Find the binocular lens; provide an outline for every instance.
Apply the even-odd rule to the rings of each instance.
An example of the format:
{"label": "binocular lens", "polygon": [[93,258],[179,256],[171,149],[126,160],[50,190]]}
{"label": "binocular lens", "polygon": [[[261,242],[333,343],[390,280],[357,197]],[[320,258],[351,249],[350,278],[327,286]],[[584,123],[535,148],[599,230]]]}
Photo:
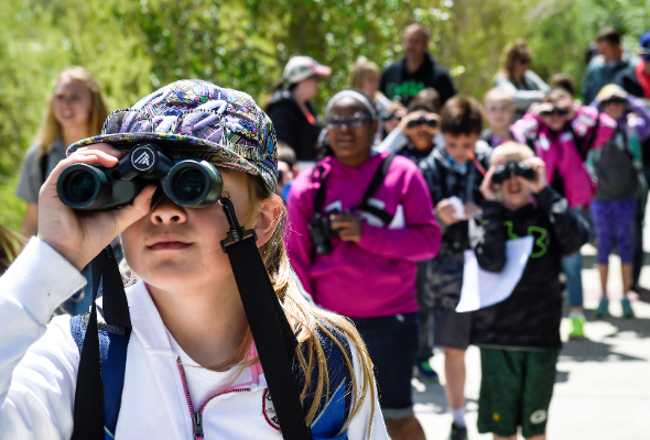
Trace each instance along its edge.
{"label": "binocular lens", "polygon": [[82,171],[75,174],[69,178],[67,186],[67,196],[75,203],[82,204],[89,201],[95,193],[97,185],[94,178],[87,172]]}
{"label": "binocular lens", "polygon": [[181,171],[175,178],[173,183],[175,194],[185,201],[191,201],[199,198],[205,190],[207,181],[204,175],[196,169],[191,168]]}

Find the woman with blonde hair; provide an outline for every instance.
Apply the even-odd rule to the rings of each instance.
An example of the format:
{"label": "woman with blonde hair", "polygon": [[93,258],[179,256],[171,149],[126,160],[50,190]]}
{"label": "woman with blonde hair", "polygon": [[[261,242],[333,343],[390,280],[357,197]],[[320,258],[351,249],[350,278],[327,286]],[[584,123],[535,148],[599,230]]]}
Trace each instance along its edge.
{"label": "woman with blonde hair", "polygon": [[382,114],[391,101],[379,91],[380,77],[380,71],[378,65],[364,57],[359,57],[352,66],[348,78],[348,84],[350,88],[365,91],[374,99],[378,114]]}
{"label": "woman with blonde hair", "polygon": [[68,145],[87,137],[99,134],[108,113],[103,95],[98,83],[91,73],[84,68],[75,66],[62,71],[55,80],[52,92],[49,97],[40,129],[26,155],[16,193],[17,196],[28,203],[22,231],[25,238],[37,234],[37,206],[39,189],[59,161],[65,158],[65,150]]}
{"label": "woman with blonde hair", "polygon": [[521,118],[526,112],[532,103],[541,101],[549,90],[549,87],[539,76],[529,69],[532,59],[532,53],[525,40],[520,38],[505,47],[502,55],[501,66],[494,80],[494,87],[498,87],[507,91],[510,95],[514,106],[516,110],[514,115],[513,122]]}

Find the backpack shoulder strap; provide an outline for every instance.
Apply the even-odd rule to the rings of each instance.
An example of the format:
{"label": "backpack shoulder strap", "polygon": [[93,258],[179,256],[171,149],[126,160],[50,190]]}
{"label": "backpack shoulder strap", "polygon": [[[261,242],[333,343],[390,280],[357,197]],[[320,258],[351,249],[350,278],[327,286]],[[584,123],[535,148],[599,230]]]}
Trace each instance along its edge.
{"label": "backpack shoulder strap", "polygon": [[40,158],[39,164],[39,168],[42,182],[44,183],[48,176],[47,169],[48,159],[48,155],[47,153],[43,153]]}
{"label": "backpack shoulder strap", "polygon": [[[106,440],[113,439],[120,410],[125,371],[127,350],[130,334],[122,328],[107,324],[103,318],[103,314],[98,313],[98,327],[100,350],[100,357],[104,399],[105,434]],[[89,319],[90,313],[73,316],[70,322],[71,333],[81,355],[81,353]]]}
{"label": "backpack shoulder strap", "polygon": [[[352,404],[353,391],[352,384],[352,374],[345,360],[346,355],[352,362],[352,355],[349,342],[345,337],[335,330],[328,328],[328,332],[317,330],[317,336],[322,346],[327,364],[329,383],[329,389],[325,387],[311,429],[314,440],[325,439],[347,439],[347,433],[342,433],[339,437],[337,435],[348,419]],[[306,415],[313,404],[316,390],[318,377],[315,373],[311,378],[307,393],[303,402],[303,407]],[[296,359],[294,363],[294,376],[298,387],[301,391],[305,384],[305,376]]]}
{"label": "backpack shoulder strap", "polygon": [[379,218],[387,225],[391,223],[393,219],[393,216],[383,210],[369,204],[368,202],[370,198],[372,198],[382,184],[392,162],[395,157],[395,154],[389,154],[382,162],[379,166],[372,179],[363,196],[362,202],[354,208],[365,211]]}
{"label": "backpack shoulder strap", "polygon": [[314,182],[318,181],[320,185],[319,186],[314,197],[313,206],[313,211],[314,215],[322,212],[324,205],[326,192],[325,181],[324,168],[318,163],[312,172],[312,181]]}

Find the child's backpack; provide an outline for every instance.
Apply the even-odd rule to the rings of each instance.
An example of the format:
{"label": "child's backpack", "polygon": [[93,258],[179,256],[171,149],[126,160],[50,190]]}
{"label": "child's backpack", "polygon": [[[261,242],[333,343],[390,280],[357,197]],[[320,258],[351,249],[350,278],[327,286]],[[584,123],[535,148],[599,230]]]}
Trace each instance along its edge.
{"label": "child's backpack", "polygon": [[619,128],[610,139],[601,147],[592,152],[593,158],[592,170],[597,180],[597,188],[594,197],[599,200],[607,201],[618,200],[635,197],[639,188],[639,176],[629,144],[630,140],[624,130]]}
{"label": "child's backpack", "polygon": [[[332,439],[337,440],[347,440],[347,432],[343,432],[340,436],[335,436],[347,421],[352,402],[352,378],[349,370],[346,366],[343,354],[336,343],[326,334],[319,332],[319,337],[327,362],[330,384],[329,393],[323,393],[311,430],[314,440]],[[104,432],[106,440],[113,440],[121,405],[121,399],[124,382],[129,332],[119,327],[107,324],[103,318],[102,310],[98,306],[98,326],[103,392],[104,390],[104,415],[105,427]],[[73,316],[70,321],[71,333],[81,355],[90,313]],[[312,404],[316,387],[316,375],[313,375],[303,406],[306,414]],[[303,390],[305,377],[294,361],[294,377],[299,390]],[[336,332],[330,331],[344,348],[349,359],[352,359],[349,342]]]}

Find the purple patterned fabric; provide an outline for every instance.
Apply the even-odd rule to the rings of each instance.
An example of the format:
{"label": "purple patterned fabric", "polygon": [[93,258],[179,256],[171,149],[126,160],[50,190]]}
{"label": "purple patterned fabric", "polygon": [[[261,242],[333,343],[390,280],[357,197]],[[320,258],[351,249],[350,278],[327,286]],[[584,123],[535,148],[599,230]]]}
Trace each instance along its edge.
{"label": "purple patterned fabric", "polygon": [[636,200],[632,198],[619,200],[609,201],[593,200],[591,206],[592,215],[594,222],[598,249],[597,260],[598,264],[604,265],[608,264],[608,258],[613,248],[614,238],[616,239],[616,245],[622,264],[629,264],[633,262],[633,229],[636,207]]}
{"label": "purple patterned fabric", "polygon": [[101,142],[106,142],[125,152],[129,151],[135,144],[146,140],[157,141],[164,151],[174,159],[187,158],[203,159],[215,165],[261,176],[271,191],[275,190],[277,183],[277,139],[271,120],[249,95],[239,91],[222,88],[208,82],[199,80],[181,80],[170,84],[141,99],[132,108],[115,111],[108,116],[100,135],[81,140],[68,147],[67,154],[71,154],[79,148]]}

